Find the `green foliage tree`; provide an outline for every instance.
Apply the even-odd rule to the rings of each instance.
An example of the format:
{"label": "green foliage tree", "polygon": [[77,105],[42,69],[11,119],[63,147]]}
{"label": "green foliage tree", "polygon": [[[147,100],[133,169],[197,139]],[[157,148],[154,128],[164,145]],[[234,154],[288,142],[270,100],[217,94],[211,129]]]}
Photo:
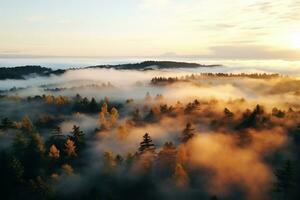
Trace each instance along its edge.
{"label": "green foliage tree", "polygon": [[83,131],[81,131],[79,126],[74,125],[73,128],[73,129],[71,133],[70,139],[73,140],[79,151],[80,150],[84,147],[85,139],[84,141],[84,137],[85,133],[84,135]]}
{"label": "green foliage tree", "polygon": [[282,168],[277,169],[274,173],[277,179],[276,183],[275,184],[275,191],[280,194],[281,194],[282,199],[285,200],[289,199],[289,193],[292,188],[294,185],[293,168],[292,164],[290,160],[287,160]]}
{"label": "green foliage tree", "polygon": [[189,121],[186,125],[185,129],[183,130],[182,135],[181,141],[184,143],[185,143],[189,140],[194,137],[194,133],[195,129],[191,127],[193,126],[192,125]]}
{"label": "green foliage tree", "polygon": [[147,132],[143,137],[143,141],[140,144],[139,151],[141,154],[147,152],[149,152],[154,153],[155,151],[155,145],[154,145],[150,136]]}

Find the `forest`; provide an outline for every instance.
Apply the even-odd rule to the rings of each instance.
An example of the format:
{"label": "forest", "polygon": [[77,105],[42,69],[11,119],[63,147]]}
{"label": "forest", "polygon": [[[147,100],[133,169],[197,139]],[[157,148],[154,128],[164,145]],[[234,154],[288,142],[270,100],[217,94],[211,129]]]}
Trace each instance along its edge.
{"label": "forest", "polygon": [[300,81],[296,78],[274,73],[199,73],[123,72],[111,69],[80,69],[65,73],[26,79],[21,83],[11,79],[1,83],[10,87],[2,88],[0,99],[0,187],[2,199],[73,199],[144,199],[251,200],[282,200],[299,199],[300,170]]}

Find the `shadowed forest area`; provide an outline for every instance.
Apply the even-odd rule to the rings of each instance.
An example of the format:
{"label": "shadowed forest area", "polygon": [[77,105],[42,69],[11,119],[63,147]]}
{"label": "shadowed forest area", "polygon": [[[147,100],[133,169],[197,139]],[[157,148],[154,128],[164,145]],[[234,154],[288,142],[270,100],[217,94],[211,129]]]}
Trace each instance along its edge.
{"label": "shadowed forest area", "polygon": [[256,73],[172,73],[164,74],[160,72],[132,72],[107,69],[80,69],[59,75],[55,74],[21,80],[20,84],[12,79],[2,83],[11,87],[2,88],[0,100],[0,187],[2,199],[151,199],[256,200],[282,200],[299,199],[300,166],[300,84],[299,79],[278,74]]}

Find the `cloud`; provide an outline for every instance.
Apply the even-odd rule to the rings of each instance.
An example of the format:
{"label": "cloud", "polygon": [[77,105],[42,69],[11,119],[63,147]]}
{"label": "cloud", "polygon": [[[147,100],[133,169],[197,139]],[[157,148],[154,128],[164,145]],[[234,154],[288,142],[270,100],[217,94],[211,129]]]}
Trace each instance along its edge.
{"label": "cloud", "polygon": [[270,47],[257,45],[225,45],[223,46],[215,46],[210,48],[211,54],[207,56],[209,57],[216,58],[237,59],[300,59],[300,50],[284,49],[275,49]]}

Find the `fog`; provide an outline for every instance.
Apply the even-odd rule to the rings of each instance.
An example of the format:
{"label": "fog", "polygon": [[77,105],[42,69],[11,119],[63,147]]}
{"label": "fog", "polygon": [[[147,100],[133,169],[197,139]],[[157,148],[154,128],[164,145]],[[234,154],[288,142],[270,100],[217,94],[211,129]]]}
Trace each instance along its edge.
{"label": "fog", "polygon": [[[132,199],[142,194],[145,199],[210,199],[215,196],[221,199],[267,200],[273,197],[273,186],[277,179],[273,171],[288,159],[296,159],[297,155],[294,151],[298,143],[291,134],[295,131],[300,123],[300,86],[298,78],[293,76],[264,77],[230,76],[196,76],[202,72],[228,72],[232,73],[251,72],[277,73],[277,70],[255,69],[249,68],[245,71],[238,68],[217,67],[211,68],[139,71],[104,69],[83,69],[71,70],[59,76],[53,75],[49,77],[32,77],[25,80],[1,80],[0,116],[1,120],[7,118],[11,121],[11,125],[4,124],[0,131],[0,150],[9,152],[24,165],[25,174],[20,185],[27,181],[31,183],[39,176],[54,192],[54,196],[59,199],[105,198],[120,199]],[[31,140],[35,133],[43,139],[39,140],[44,149],[42,156],[45,160],[33,174],[26,174],[29,168],[24,157],[14,153],[17,149],[18,137],[25,137],[24,141]],[[140,147],[145,133],[150,133],[156,152],[141,152]],[[71,157],[66,155],[67,140],[74,140],[76,154]],[[155,77],[174,78],[157,83],[150,80]],[[75,139],[84,133],[84,142],[80,143]],[[80,130],[77,136],[72,135],[76,125]],[[187,140],[183,139],[186,130],[191,134]],[[56,152],[54,158],[50,149],[54,144]],[[34,134],[27,130],[31,122]],[[53,133],[58,126],[61,133]],[[95,98],[95,103],[91,105],[91,98]],[[165,144],[172,141],[171,147]],[[31,195],[40,195],[35,192]]]}

